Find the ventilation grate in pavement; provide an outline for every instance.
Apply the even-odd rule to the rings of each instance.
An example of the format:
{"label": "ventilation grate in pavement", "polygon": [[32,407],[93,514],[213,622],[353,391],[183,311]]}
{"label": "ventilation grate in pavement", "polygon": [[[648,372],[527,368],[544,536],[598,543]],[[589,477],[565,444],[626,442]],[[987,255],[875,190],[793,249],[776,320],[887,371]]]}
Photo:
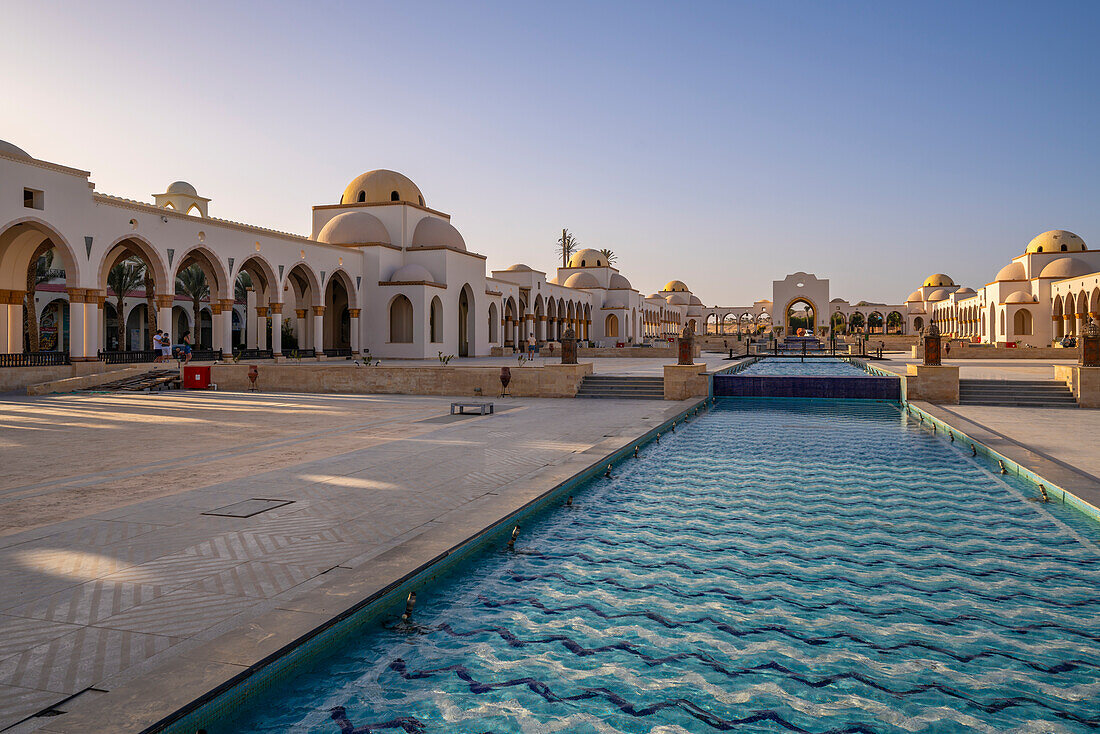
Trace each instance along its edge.
{"label": "ventilation grate in pavement", "polygon": [[268,499],[252,498],[209,511],[201,513],[203,515],[246,518],[280,507],[290,504],[294,501]]}

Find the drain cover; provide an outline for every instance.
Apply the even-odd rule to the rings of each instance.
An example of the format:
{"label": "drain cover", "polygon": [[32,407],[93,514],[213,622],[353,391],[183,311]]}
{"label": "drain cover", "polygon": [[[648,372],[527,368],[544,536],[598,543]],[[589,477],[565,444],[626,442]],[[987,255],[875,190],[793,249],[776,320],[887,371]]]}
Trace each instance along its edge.
{"label": "drain cover", "polygon": [[294,501],[252,498],[200,514],[206,515],[230,517],[247,518],[291,503]]}

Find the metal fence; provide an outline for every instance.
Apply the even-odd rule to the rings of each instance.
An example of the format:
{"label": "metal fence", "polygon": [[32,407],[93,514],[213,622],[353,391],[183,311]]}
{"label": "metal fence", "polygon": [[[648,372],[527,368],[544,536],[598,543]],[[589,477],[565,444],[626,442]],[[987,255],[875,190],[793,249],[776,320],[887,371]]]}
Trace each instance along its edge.
{"label": "metal fence", "polygon": [[[154,361],[160,353],[158,350],[117,351],[109,350],[100,350],[97,355],[99,360],[107,364],[127,364],[150,363]],[[222,359],[223,350],[205,350],[199,349],[192,352],[192,361],[210,361]]]}
{"label": "metal fence", "polygon": [[348,347],[346,348],[327,348],[322,351],[326,357],[346,357],[350,358],[353,354],[352,349]]}
{"label": "metal fence", "polygon": [[49,351],[47,352],[36,352],[9,354],[0,354],[0,367],[57,366],[67,365],[71,364],[68,352]]}
{"label": "metal fence", "polygon": [[243,359],[273,359],[273,352],[269,349],[239,349],[233,352],[234,358]]}

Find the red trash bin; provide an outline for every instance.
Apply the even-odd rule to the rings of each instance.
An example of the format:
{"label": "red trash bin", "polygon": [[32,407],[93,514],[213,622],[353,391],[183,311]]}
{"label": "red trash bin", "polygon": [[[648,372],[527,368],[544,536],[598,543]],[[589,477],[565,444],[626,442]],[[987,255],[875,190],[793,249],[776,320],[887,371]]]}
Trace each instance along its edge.
{"label": "red trash bin", "polygon": [[183,386],[187,389],[209,389],[211,382],[211,366],[184,366],[184,373]]}

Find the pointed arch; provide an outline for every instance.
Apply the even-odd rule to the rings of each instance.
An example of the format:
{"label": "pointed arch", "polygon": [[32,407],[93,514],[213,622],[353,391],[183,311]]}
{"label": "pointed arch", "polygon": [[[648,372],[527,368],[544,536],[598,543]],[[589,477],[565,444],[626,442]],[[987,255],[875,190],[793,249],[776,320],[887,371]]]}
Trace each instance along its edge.
{"label": "pointed arch", "polygon": [[215,253],[204,245],[194,245],[178,256],[172,275],[173,284],[181,271],[192,264],[197,264],[203,272],[210,287],[210,299],[227,299],[231,297],[229,286],[228,272]]}
{"label": "pointed arch", "polygon": [[121,260],[133,256],[143,261],[150,272],[155,292],[166,294],[174,292],[174,277],[170,276],[167,266],[156,248],[144,237],[135,233],[131,233],[114,240],[106,249],[98,270],[97,287],[106,290],[107,275],[111,268]]}
{"label": "pointed arch", "polygon": [[403,294],[399,293],[392,298],[387,309],[389,317],[389,343],[412,343],[414,335],[414,312],[411,300]]}
{"label": "pointed arch", "polygon": [[55,228],[40,218],[28,216],[12,220],[0,227],[0,288],[14,290],[23,290],[26,285],[27,272],[33,255],[47,239],[51,242],[60,259],[62,267],[65,271],[67,284],[75,287],[82,282],[80,266],[76,254],[68,240]]}

